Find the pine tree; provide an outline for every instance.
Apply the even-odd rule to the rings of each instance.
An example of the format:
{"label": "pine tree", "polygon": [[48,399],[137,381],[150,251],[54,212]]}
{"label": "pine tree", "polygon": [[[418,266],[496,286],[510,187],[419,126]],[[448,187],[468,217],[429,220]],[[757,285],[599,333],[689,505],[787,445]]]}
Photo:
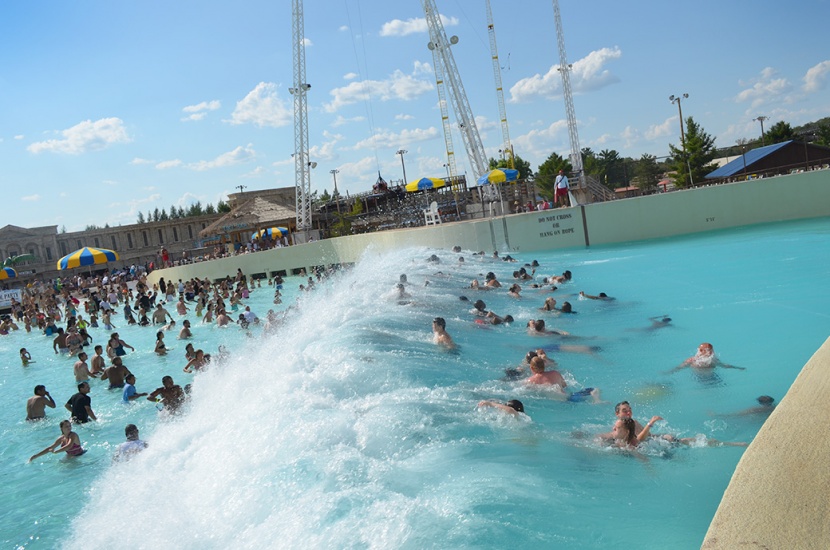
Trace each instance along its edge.
{"label": "pine tree", "polygon": [[716,157],[715,138],[705,132],[701,126],[699,126],[690,115],[686,121],[685,144],[685,153],[682,147],[677,149],[673,144],[669,144],[671,155],[671,167],[676,172],[675,179],[675,184],[682,188],[695,184],[704,183],[704,176],[718,167],[711,162]]}

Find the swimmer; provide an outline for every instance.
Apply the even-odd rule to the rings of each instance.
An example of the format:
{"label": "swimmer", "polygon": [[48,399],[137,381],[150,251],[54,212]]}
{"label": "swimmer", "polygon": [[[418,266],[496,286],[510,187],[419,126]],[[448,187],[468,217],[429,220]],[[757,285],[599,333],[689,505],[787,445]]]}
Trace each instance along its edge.
{"label": "swimmer", "polygon": [[147,399],[154,402],[160,402],[165,409],[172,413],[176,412],[183,402],[185,397],[184,393],[181,387],[175,384],[171,376],[164,376],[162,379],[163,386],[151,392]]}
{"label": "swimmer", "polygon": [[109,380],[110,385],[108,389],[116,389],[123,388],[127,376],[132,373],[123,364],[121,357],[116,357],[112,359],[112,365],[105,370],[101,376],[101,380]]}
{"label": "swimmer", "polygon": [[192,333],[190,329],[191,324],[189,320],[185,319],[183,322],[183,327],[180,332],[178,338],[181,339],[188,339],[192,337]]}
{"label": "swimmer", "polygon": [[712,344],[705,342],[698,347],[697,353],[693,356],[688,358],[678,366],[671,370],[665,373],[671,374],[685,368],[690,367],[696,370],[711,370],[719,366],[723,368],[731,369],[746,370],[745,367],[740,367],[724,363],[716,356]]}
{"label": "swimmer", "polygon": [[158,356],[166,355],[167,351],[166,347],[164,343],[164,331],[161,330],[157,332],[157,339],[155,344],[154,351]]}
{"label": "swimmer", "polygon": [[524,414],[524,407],[522,402],[516,399],[505,402],[507,403],[502,403],[490,400],[484,400],[479,402],[477,406],[479,408],[492,408],[511,415],[517,418],[520,414]]}
{"label": "swimmer", "polygon": [[88,357],[85,352],[81,352],[78,357],[78,361],[74,364],[73,369],[75,379],[78,383],[87,381],[91,377],[96,379],[97,375],[92,373],[89,369],[86,361]]}
{"label": "swimmer", "polygon": [[552,284],[561,284],[569,281],[572,279],[572,275],[571,271],[567,270],[559,276],[552,276],[547,279],[546,282]]}
{"label": "swimmer", "polygon": [[599,300],[604,301],[613,301],[616,299],[608,296],[605,292],[601,292],[597,295],[591,295],[587,294],[583,291],[579,291],[579,295],[581,299]]}
{"label": "swimmer", "polygon": [[455,348],[455,345],[451,337],[446,330],[446,320],[440,317],[436,317],[432,322],[433,338],[434,343],[445,347],[449,349]]}
{"label": "swimmer", "polygon": [[129,460],[136,454],[147,448],[148,444],[145,442],[139,439],[139,429],[133,424],[128,424],[125,428],[125,432],[126,442],[119,444],[113,457],[113,462],[121,462]]}
{"label": "swimmer", "polygon": [[49,453],[57,454],[64,452],[69,456],[79,456],[86,452],[81,446],[79,437],[76,433],[72,431],[72,423],[68,420],[64,420],[60,422],[61,436],[58,437],[53,444],[34,455],[29,458],[29,462],[39,457]]}
{"label": "swimmer", "polygon": [[41,420],[46,418],[45,411],[45,407],[56,408],[56,404],[44,385],[37,385],[34,389],[34,395],[28,399],[26,405],[27,415],[26,420],[29,421]]}
{"label": "swimmer", "polygon": [[492,272],[488,272],[485,277],[485,287],[489,289],[490,288],[499,288],[503,285],[497,280],[496,275]]}
{"label": "swimmer", "polygon": [[25,367],[33,363],[31,354],[27,350],[26,348],[21,348],[19,352],[22,364]]}
{"label": "swimmer", "polygon": [[512,297],[517,298],[521,298],[520,292],[522,290],[520,285],[514,283],[510,288],[509,287],[508,294]]}
{"label": "swimmer", "polygon": [[140,397],[149,395],[146,392],[142,393],[138,393],[135,387],[136,377],[132,374],[128,374],[125,379],[126,383],[124,387],[124,391],[122,393],[122,399],[125,404]]}
{"label": "swimmer", "polygon": [[538,356],[531,359],[530,364],[530,368],[532,375],[526,381],[527,384],[545,385],[553,385],[558,386],[562,391],[568,385],[558,370],[546,370],[546,361]]}
{"label": "swimmer", "polygon": [[512,323],[515,319],[509,314],[502,317],[496,314],[492,311],[488,311],[485,317],[485,322],[494,325],[498,325],[508,323]]}
{"label": "swimmer", "polygon": [[474,309],[469,312],[478,316],[485,317],[488,313],[485,302],[482,300],[477,300],[474,304]]}
{"label": "swimmer", "polygon": [[198,371],[205,367],[208,362],[207,357],[202,349],[198,349],[200,350],[196,350],[194,357],[190,360],[184,368],[182,372],[190,373],[194,371],[194,370]]}
{"label": "swimmer", "polygon": [[532,335],[552,335],[569,336],[570,334],[564,331],[547,329],[545,325],[545,321],[541,319],[536,320],[529,320],[527,324],[528,333]]}
{"label": "swimmer", "polygon": [[773,397],[766,395],[761,395],[757,399],[759,406],[753,407],[736,412],[716,415],[722,417],[738,417],[757,416],[762,417],[769,416],[776,407],[775,400]]}
{"label": "swimmer", "polygon": [[93,347],[95,354],[91,361],[91,366],[90,373],[94,376],[101,374],[105,369],[105,361],[103,357],[103,348],[100,344]]}

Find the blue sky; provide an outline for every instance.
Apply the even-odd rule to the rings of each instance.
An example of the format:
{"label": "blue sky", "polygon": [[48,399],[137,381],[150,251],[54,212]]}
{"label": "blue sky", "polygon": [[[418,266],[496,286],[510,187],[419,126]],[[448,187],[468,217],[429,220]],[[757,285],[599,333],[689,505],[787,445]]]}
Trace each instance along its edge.
{"label": "blue sky", "polygon": [[[284,1],[69,2],[46,0],[35,2],[4,2],[0,8],[0,181],[5,207],[0,225],[57,225],[79,231],[89,224],[133,224],[139,211],[217,202],[242,185],[248,190],[293,186],[293,136],[291,2]],[[821,0],[787,3],[763,1],[691,2],[560,0],[582,147],[616,150],[627,156],[667,155],[669,143],[679,144],[678,113],[667,97],[688,92],[682,114],[693,117],[724,146],[761,134],[755,116],[769,116],[766,127],[782,119],[795,125],[830,115],[830,56],[826,36],[830,2]],[[402,179],[399,149],[404,148],[407,178],[446,175],[443,133],[423,11],[418,0],[305,0],[305,22],[311,159],[319,164],[312,174],[312,188],[333,191],[331,169],[337,169],[340,192],[368,191],[379,170],[388,181]],[[553,151],[567,156],[569,144],[561,91],[552,2],[491,0],[514,151],[536,167]],[[461,39],[452,49],[488,154],[496,158],[502,143],[483,0],[436,0],[448,33]],[[454,140],[459,171],[473,177],[459,135]]]}

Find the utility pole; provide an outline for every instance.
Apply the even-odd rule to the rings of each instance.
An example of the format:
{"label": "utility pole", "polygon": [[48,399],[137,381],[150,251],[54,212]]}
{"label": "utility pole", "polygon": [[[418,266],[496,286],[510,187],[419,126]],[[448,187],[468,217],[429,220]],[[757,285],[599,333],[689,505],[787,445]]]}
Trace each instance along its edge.
{"label": "utility pole", "polygon": [[752,120],[760,122],[761,129],[762,145],[763,146],[765,146],[765,142],[764,123],[765,120],[768,120],[768,116],[761,115]]}
{"label": "utility pole", "polygon": [[689,175],[689,181],[692,186],[694,184],[688,156],[686,148],[681,103],[681,99],[690,97],[686,92],[680,96],[671,95],[669,99],[671,103],[676,103],[678,107],[679,112],[681,135],[681,140],[684,156],[686,162]]}
{"label": "utility pole", "polygon": [[588,185],[583,165],[578,133],[577,123],[569,74],[572,67],[567,60],[563,30],[558,0],[553,0],[553,5],[560,62],[559,69],[563,86],[563,95],[565,102],[571,151],[570,156],[573,170],[578,174],[580,187],[584,188]]}
{"label": "utility pole", "polygon": [[405,168],[404,155],[409,152],[408,151],[403,149],[401,149],[396,152],[397,155],[400,155],[402,166],[403,177],[403,181],[404,187],[407,183]]}
{"label": "utility pole", "polygon": [[329,171],[333,175],[334,183],[334,193],[335,199],[337,203],[338,214],[340,214],[340,205],[338,188],[337,187],[336,175],[340,171],[336,169],[333,169]]}

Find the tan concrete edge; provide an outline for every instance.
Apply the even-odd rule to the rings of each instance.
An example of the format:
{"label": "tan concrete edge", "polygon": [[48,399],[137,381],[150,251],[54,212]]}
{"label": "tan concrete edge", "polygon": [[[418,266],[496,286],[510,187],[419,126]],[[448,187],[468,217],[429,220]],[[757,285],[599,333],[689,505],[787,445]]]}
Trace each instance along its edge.
{"label": "tan concrete edge", "polygon": [[784,398],[763,426],[739,462],[707,533],[702,548],[708,549],[762,548],[767,549],[830,549],[830,434],[824,435],[823,420],[830,417],[830,339],[828,339],[806,364]]}

